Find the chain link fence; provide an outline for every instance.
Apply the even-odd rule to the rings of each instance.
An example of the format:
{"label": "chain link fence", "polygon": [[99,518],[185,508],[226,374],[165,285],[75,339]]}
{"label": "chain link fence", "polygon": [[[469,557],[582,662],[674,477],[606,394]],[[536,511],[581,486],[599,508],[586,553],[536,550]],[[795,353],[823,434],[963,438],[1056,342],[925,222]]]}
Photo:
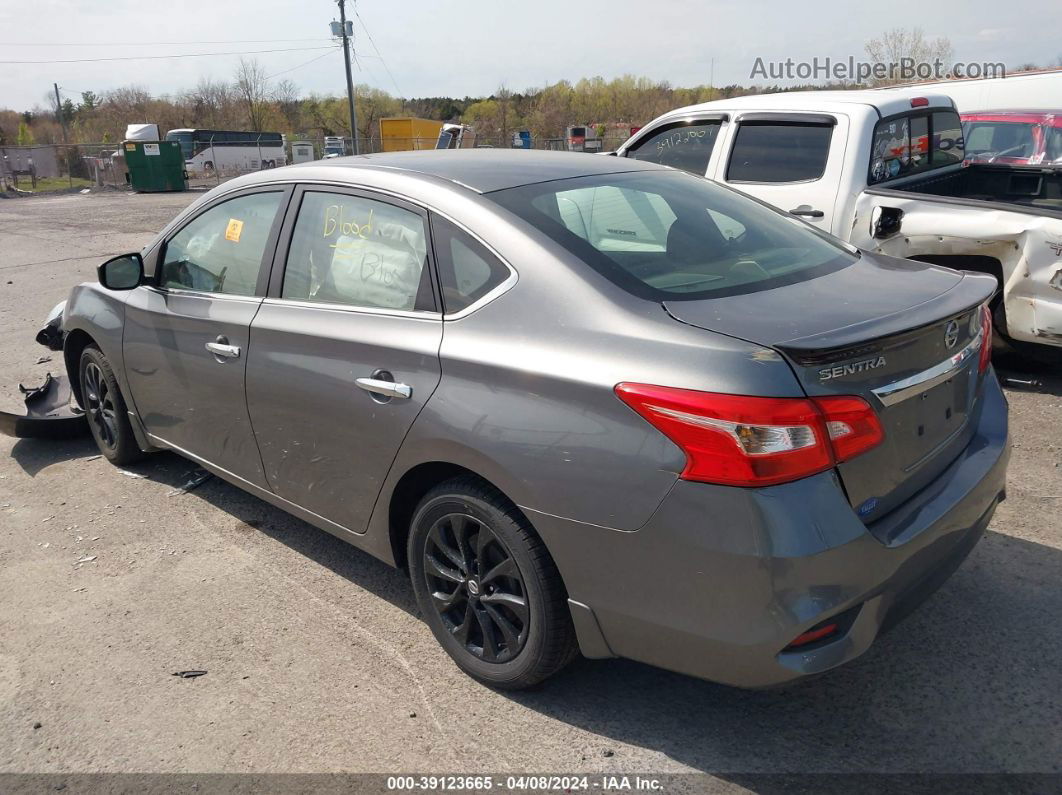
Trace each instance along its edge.
{"label": "chain link fence", "polygon": [[127,186],[123,160],[116,144],[98,143],[97,144],[14,146],[0,146],[0,192],[22,194],[90,189],[96,187],[123,188]]}
{"label": "chain link fence", "polygon": [[[123,149],[119,143],[97,143],[0,146],[0,194],[12,195],[83,190],[130,190]],[[350,138],[326,137],[281,137],[252,133],[229,133],[185,147],[185,168],[189,190],[203,190],[211,188],[237,176],[300,162],[306,162],[355,153],[354,143]],[[623,135],[608,134],[604,137],[590,139],[581,145],[564,138],[532,138],[524,140],[529,146],[515,146],[512,136],[477,136],[463,139],[461,148],[515,148],[563,151],[613,151],[627,138]],[[416,150],[434,150],[437,145],[437,138],[385,138],[370,136],[358,139],[357,148],[360,154]],[[240,136],[235,139],[226,139],[220,136]]]}

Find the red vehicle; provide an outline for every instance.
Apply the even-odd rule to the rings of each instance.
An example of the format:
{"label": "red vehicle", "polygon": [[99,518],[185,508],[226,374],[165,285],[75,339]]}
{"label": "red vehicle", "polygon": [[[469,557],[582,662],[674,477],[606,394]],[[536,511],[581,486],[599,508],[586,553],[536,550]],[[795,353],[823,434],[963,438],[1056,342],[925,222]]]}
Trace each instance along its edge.
{"label": "red vehicle", "polygon": [[961,114],[967,159],[974,162],[984,162],[1019,165],[1062,164],[1062,109],[1057,113],[1037,111],[1008,110],[1004,111],[986,111]]}

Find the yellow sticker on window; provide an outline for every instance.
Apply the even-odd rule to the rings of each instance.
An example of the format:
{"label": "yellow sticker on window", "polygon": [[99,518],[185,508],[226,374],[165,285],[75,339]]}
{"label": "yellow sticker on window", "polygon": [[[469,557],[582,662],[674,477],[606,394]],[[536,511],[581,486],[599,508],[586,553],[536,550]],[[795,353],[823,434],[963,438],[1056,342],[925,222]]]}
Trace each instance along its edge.
{"label": "yellow sticker on window", "polygon": [[244,224],[243,221],[235,219],[230,219],[227,226],[225,234],[225,239],[234,242],[239,242]]}

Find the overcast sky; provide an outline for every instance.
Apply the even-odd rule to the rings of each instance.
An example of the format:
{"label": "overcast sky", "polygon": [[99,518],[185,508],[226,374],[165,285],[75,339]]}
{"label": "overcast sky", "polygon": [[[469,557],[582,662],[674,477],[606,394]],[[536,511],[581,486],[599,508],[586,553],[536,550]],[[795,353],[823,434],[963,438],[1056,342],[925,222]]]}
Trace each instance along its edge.
{"label": "overcast sky", "polygon": [[[958,61],[1003,61],[1011,70],[1026,62],[1053,63],[1062,55],[1062,18],[1057,0],[954,0],[948,3],[817,0],[797,4],[787,0],[441,0],[358,0],[356,9],[383,57],[381,62],[357,20],[354,27],[361,68],[355,80],[405,96],[473,96],[489,94],[502,83],[516,91],[560,80],[600,75],[608,79],[628,72],[684,86],[711,82],[714,58],[714,84],[747,83],[756,57],[768,60],[864,57],[863,43],[889,27],[919,25],[928,37],[948,36]],[[239,56],[61,63],[57,60],[281,49],[301,50],[254,54],[269,74],[292,79],[304,92],[341,93],[345,82],[339,52],[307,49],[330,46],[328,23],[338,13],[334,0],[218,0],[214,2],[107,0],[93,3],[70,0],[0,0],[0,75],[0,106],[22,110],[44,102],[55,81],[75,102],[83,90],[103,91],[135,83],[158,95],[192,87],[201,76],[230,80]]]}

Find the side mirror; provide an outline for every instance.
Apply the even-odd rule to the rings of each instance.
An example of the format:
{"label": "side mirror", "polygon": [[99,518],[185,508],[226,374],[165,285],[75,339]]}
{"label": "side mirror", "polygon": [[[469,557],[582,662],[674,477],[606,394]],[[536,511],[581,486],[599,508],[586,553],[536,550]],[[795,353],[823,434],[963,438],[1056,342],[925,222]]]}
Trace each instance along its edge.
{"label": "side mirror", "polygon": [[144,270],[142,257],[138,252],[113,258],[101,264],[97,269],[98,280],[103,287],[110,290],[130,290],[142,284]]}
{"label": "side mirror", "polygon": [[899,232],[904,214],[903,210],[898,208],[879,206],[875,206],[872,211],[870,225],[871,236],[876,239],[881,239],[889,237]]}

